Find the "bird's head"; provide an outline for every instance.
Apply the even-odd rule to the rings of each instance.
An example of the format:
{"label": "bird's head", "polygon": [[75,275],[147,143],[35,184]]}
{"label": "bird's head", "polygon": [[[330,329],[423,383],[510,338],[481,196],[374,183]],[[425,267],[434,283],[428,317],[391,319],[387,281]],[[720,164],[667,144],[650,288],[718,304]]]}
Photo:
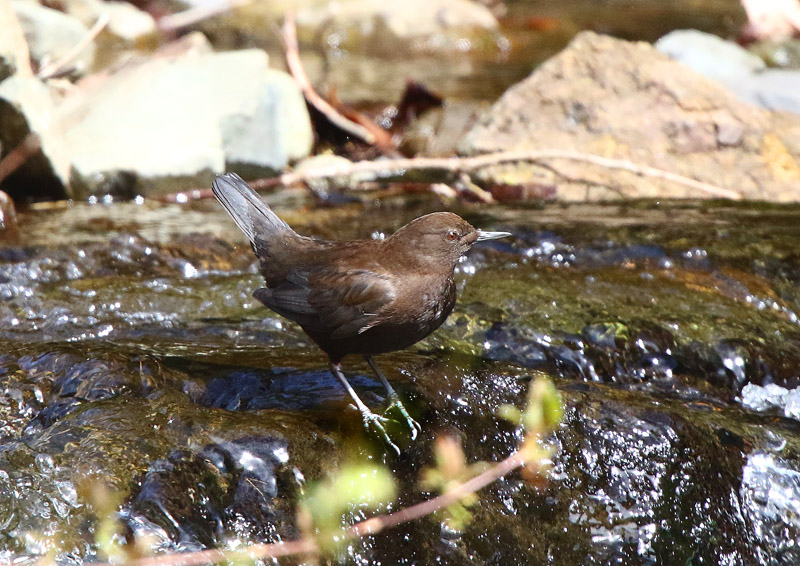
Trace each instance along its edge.
{"label": "bird's head", "polygon": [[447,212],[438,212],[425,215],[410,222],[401,228],[386,241],[387,245],[391,247],[398,247],[411,256],[430,261],[445,267],[454,268],[460,257],[464,254],[478,241],[495,239],[510,236],[509,232],[490,232],[478,230],[462,218],[455,214]]}

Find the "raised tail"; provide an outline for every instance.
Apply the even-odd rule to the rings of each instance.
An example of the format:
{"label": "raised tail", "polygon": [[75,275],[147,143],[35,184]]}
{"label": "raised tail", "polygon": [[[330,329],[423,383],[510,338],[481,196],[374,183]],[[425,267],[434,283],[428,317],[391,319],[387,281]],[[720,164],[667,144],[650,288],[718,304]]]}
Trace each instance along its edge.
{"label": "raised tail", "polygon": [[257,246],[256,237],[261,241],[269,240],[272,233],[288,231],[293,232],[289,225],[279,218],[252,188],[238,175],[234,173],[227,173],[216,177],[212,186],[212,190],[215,196],[248,238],[253,246]]}

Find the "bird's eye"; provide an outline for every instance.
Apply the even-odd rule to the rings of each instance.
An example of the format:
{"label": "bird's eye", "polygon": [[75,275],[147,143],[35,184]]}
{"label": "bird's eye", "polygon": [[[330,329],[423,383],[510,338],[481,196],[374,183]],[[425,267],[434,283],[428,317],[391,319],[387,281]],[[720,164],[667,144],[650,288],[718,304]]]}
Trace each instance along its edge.
{"label": "bird's eye", "polygon": [[458,239],[459,235],[457,231],[455,230],[451,230],[447,233],[446,238],[450,241],[454,241]]}

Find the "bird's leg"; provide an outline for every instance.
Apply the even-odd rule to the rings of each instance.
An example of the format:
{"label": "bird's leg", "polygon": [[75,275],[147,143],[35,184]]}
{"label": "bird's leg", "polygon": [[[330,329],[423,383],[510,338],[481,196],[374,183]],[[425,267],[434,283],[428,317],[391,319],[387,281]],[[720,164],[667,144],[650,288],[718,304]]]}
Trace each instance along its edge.
{"label": "bird's leg", "polygon": [[365,355],[364,359],[381,381],[387,391],[391,404],[395,405],[404,417],[411,431],[411,440],[416,439],[417,434],[421,432],[422,428],[408,413],[395,390],[390,384],[377,365],[374,360],[370,355]]}
{"label": "bird's leg", "polygon": [[363,402],[359,397],[343,373],[340,364],[330,363],[330,369],[333,374],[340,382],[353,400],[356,406],[361,413],[365,424],[368,428],[371,424],[378,430],[387,444],[400,456],[400,450],[392,441],[388,435],[383,424],[387,419],[373,413]]}

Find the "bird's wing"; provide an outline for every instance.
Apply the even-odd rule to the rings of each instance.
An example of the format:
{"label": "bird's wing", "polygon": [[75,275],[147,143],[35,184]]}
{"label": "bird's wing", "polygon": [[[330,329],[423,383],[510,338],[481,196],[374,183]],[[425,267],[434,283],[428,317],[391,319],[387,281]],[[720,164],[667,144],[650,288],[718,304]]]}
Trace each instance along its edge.
{"label": "bird's wing", "polygon": [[309,331],[327,333],[333,338],[346,338],[358,335],[381,321],[381,315],[396,299],[396,288],[388,276],[364,269],[328,269],[306,272],[293,272],[279,285],[273,288],[258,289],[253,295],[274,311],[296,322]]}

